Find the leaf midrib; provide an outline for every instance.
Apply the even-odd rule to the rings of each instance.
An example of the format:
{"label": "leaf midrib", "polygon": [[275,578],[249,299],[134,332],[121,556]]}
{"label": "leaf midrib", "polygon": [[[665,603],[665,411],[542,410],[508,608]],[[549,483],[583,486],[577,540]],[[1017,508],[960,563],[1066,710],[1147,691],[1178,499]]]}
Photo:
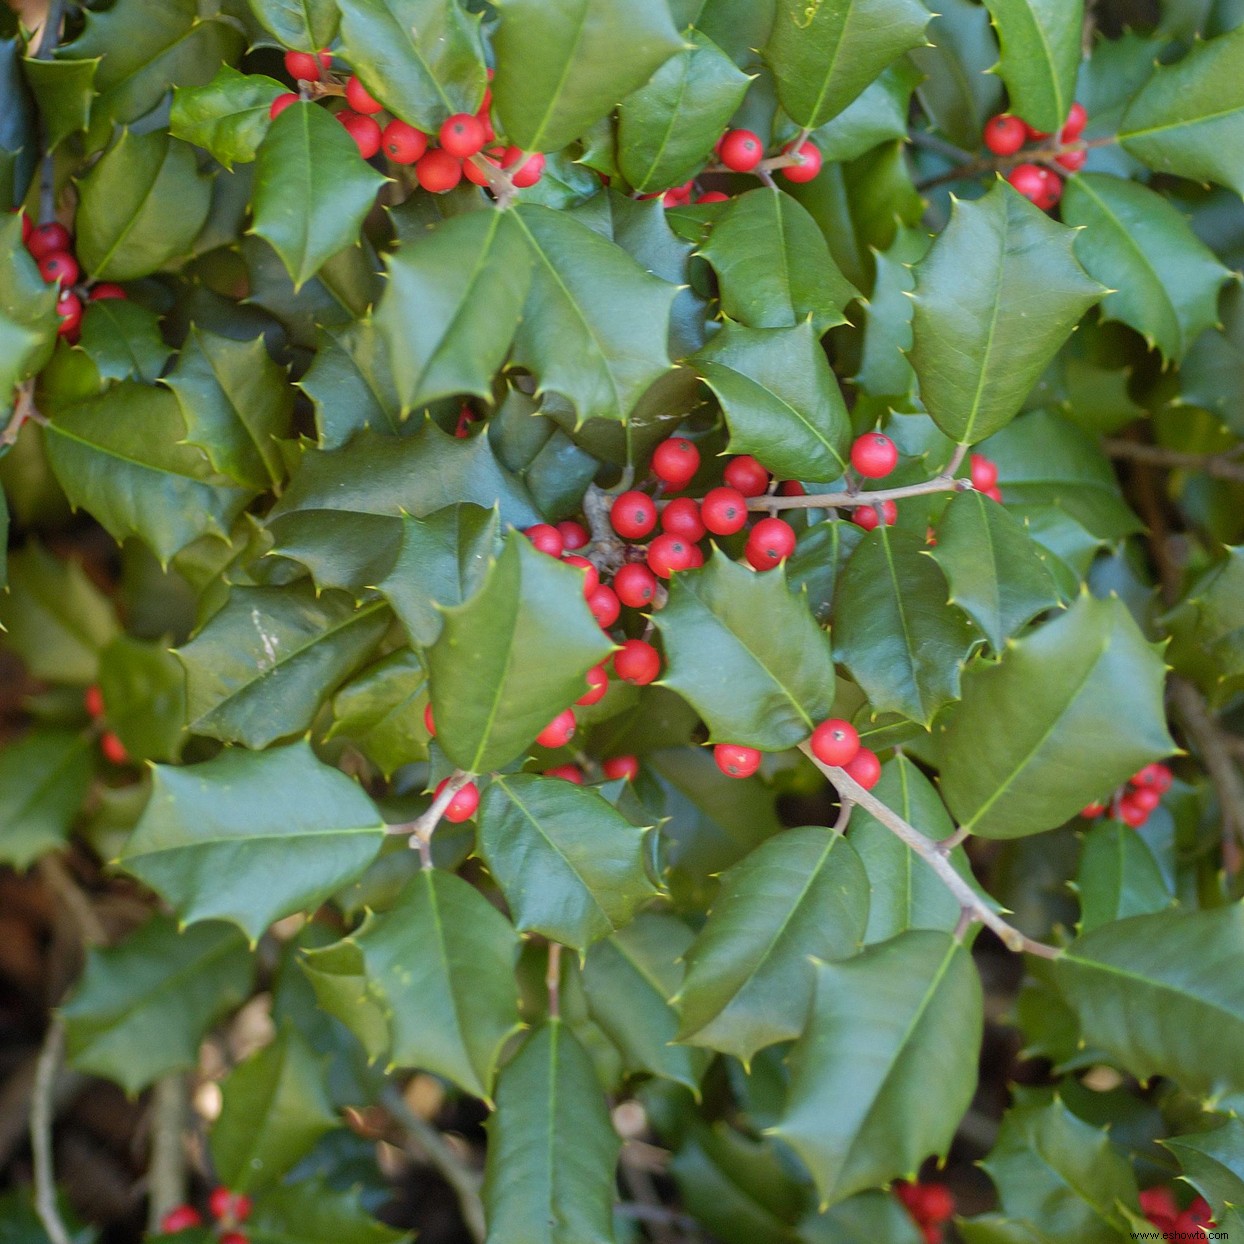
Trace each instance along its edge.
{"label": "leaf midrib", "polygon": [[164,466],[141,461],[100,442],[90,440],[65,428],[63,424],[51,419],[44,424],[45,429],[88,449],[137,469],[160,475],[165,475],[213,491],[223,490],[244,491],[238,484],[223,485]]}
{"label": "leaf midrib", "polygon": [[170,138],[148,184],[143,190],[134,211],[118,231],[113,241],[94,266],[94,275],[99,276],[106,274],[108,265],[136,227],[141,216],[148,205],[156,185],[162,174],[172,150],[170,145],[173,140]]}
{"label": "leaf midrib", "polygon": [[222,846],[276,843],[290,845],[303,839],[350,838],[367,835],[383,837],[385,831],[382,823],[371,826],[347,827],[336,827],[324,829],[300,829],[292,832],[249,834],[236,836],[224,835],[188,839],[171,845],[148,850],[124,853],[119,860],[122,864],[173,854],[210,850]]}

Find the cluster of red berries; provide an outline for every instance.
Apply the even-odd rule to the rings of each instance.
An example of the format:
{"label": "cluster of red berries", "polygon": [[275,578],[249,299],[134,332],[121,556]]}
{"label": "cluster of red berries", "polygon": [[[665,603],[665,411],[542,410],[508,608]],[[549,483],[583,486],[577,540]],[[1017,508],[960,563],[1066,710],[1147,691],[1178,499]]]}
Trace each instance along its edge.
{"label": "cluster of red berries", "polygon": [[[828,719],[815,727],[808,741],[811,752],[823,764],[841,769],[867,790],[875,786],[881,775],[880,761],[873,751],[861,746],[857,730],[844,719]],[[747,778],[756,772],[762,759],[760,750],[742,745],[722,743],[714,747],[714,759],[721,772],[730,777]]]}
{"label": "cluster of red berries", "polygon": [[[513,146],[499,146],[485,151],[496,137],[490,116],[491,90],[486,88],[480,108],[473,114],[461,113],[448,117],[435,137],[393,116],[382,126],[377,117],[384,112],[384,105],[373,97],[357,76],[351,74],[343,88],[348,107],[335,114],[354,140],[362,157],[369,160],[382,151],[395,164],[413,166],[419,186],[432,193],[444,193],[455,188],[464,177],[480,186],[489,186],[489,168],[505,173],[516,187],[535,185],[543,173],[545,161],[541,153],[528,154]],[[326,49],[316,55],[293,51],[285,53],[285,69],[296,81],[320,83],[332,64],[331,54]],[[272,119],[302,98],[293,92],[276,97],[269,110]]]}
{"label": "cluster of red berries", "polygon": [[894,1193],[920,1228],[927,1244],[941,1244],[943,1237],[942,1227],[955,1213],[954,1197],[949,1187],[939,1182],[921,1183],[909,1183],[905,1181],[896,1181],[893,1186]]}
{"label": "cluster of red berries", "polygon": [[1106,800],[1089,804],[1080,813],[1085,819],[1096,819],[1108,813],[1114,818],[1133,828],[1141,828],[1160,803],[1163,795],[1172,786],[1173,774],[1169,767],[1160,763],[1151,763],[1140,770]]}
{"label": "cluster of red berries", "polygon": [[1155,1186],[1141,1192],[1139,1198],[1142,1211],[1149,1222],[1165,1235],[1177,1239],[1198,1239],[1217,1224],[1213,1222],[1211,1208],[1203,1197],[1197,1196],[1184,1210],[1180,1210],[1173,1189],[1168,1186]]}
{"label": "cluster of red berries", "polygon": [[[1050,151],[1052,162],[1025,162],[1015,165],[1007,175],[1008,182],[1021,194],[1043,210],[1052,210],[1060,200],[1063,186],[1061,170],[1076,172],[1084,166],[1087,156],[1085,149],[1081,147],[1064,151],[1056,148]],[[991,118],[984,127],[983,140],[987,149],[996,155],[1007,157],[1017,154],[1028,143],[1046,143],[1053,135],[1034,129],[1019,117],[1008,114],[1000,114]],[[1077,102],[1072,105],[1067,119],[1057,136],[1057,148],[1076,142],[1084,131],[1088,118],[1085,108]]]}
{"label": "cluster of red berries", "polygon": [[[56,221],[36,226],[22,213],[22,235],[25,246],[37,263],[40,274],[46,283],[58,285],[60,292],[55,308],[60,319],[58,332],[72,343],[77,339],[84,310],[82,295],[74,290],[79,284],[80,268],[72,249],[72,236],[65,226]],[[86,293],[87,300],[125,299],[127,295],[121,286],[110,283],[95,283]]]}
{"label": "cluster of red berries", "polygon": [[[235,1228],[249,1217],[252,1207],[251,1198],[243,1194],[234,1193],[223,1187],[217,1187],[209,1194],[208,1203],[209,1212],[217,1224],[224,1229],[219,1238],[219,1244],[249,1244],[247,1236]],[[161,1231],[166,1234],[174,1234],[204,1225],[203,1218],[197,1209],[188,1204],[182,1204],[167,1212],[160,1221]]]}
{"label": "cluster of red berries", "polygon": [[[106,760],[120,766],[128,764],[130,759],[126,749],[120,738],[112,730],[105,730],[100,736],[100,750]],[[89,716],[96,721],[103,719],[106,711],[102,691],[98,685],[90,685],[84,693],[84,705]]]}

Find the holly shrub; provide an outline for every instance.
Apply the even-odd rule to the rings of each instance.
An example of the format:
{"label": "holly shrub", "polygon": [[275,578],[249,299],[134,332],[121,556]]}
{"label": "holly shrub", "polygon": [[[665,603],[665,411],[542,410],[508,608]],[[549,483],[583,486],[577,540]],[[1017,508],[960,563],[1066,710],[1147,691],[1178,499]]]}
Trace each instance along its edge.
{"label": "holly shrub", "polygon": [[0,387],[6,532],[0,824],[4,916],[0,1238],[28,1242],[178,1238],[189,1244],[379,1244],[404,1238],[496,1244],[920,1244],[1099,1244],[1244,1235],[1244,294],[1244,4],[1230,0],[844,0],[51,0],[7,15],[0,50]]}

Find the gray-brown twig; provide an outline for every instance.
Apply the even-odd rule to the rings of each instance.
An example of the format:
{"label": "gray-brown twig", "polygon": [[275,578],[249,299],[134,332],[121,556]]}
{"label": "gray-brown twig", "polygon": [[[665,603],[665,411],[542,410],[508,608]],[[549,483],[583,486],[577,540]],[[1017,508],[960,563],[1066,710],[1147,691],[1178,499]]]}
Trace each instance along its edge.
{"label": "gray-brown twig", "polygon": [[1201,472],[1215,478],[1244,483],[1244,462],[1239,459],[1238,450],[1221,453],[1196,453],[1180,451],[1136,441],[1113,438],[1103,440],[1104,449],[1110,457],[1171,469],[1187,469]]}
{"label": "gray-brown twig", "polygon": [[413,821],[386,825],[386,832],[390,834],[407,835],[412,848],[419,850],[423,867],[432,868],[431,843],[432,835],[454,797],[461,789],[473,780],[474,775],[457,769],[434,798],[432,803],[426,811]]}

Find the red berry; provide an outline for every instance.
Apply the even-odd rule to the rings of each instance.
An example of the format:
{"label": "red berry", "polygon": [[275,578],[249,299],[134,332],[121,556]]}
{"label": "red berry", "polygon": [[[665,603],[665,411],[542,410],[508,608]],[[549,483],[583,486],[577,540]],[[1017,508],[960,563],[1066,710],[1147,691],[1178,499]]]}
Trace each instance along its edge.
{"label": "red berry", "polygon": [[991,118],[985,125],[983,135],[984,144],[992,153],[1002,156],[1009,156],[1017,153],[1027,140],[1028,136],[1027,126],[1018,118],[1007,114],[1001,114]]}
{"label": "red berry", "polygon": [[630,781],[635,779],[639,772],[639,763],[637,757],[633,755],[619,755],[602,761],[602,770],[605,776],[611,780],[623,779]]}
{"label": "red berry", "polygon": [[617,621],[621,611],[621,604],[619,598],[611,587],[600,583],[587,598],[589,608],[601,628],[607,630]]}
{"label": "red berry", "polygon": [[88,293],[88,299],[92,301],[115,300],[128,300],[128,295],[121,285],[105,282],[94,285]]}
{"label": "red berry", "polygon": [[100,746],[102,754],[110,763],[120,766],[128,764],[130,759],[128,753],[119,737],[113,731],[107,731],[100,738]]}
{"label": "red berry", "polygon": [[1071,172],[1077,172],[1084,167],[1087,161],[1087,151],[1081,149],[1066,152],[1057,156],[1056,161],[1061,167]]}
{"label": "red berry", "polygon": [[1199,1228],[1208,1228],[1214,1226],[1211,1208],[1206,1200],[1198,1195],[1189,1205],[1178,1218],[1176,1225],[1176,1231],[1194,1232]]}
{"label": "red berry", "polygon": [[367,115],[373,115],[383,111],[384,105],[373,96],[356,76],[352,74],[346,83],[345,92],[345,100],[355,112]]}
{"label": "red berry", "polygon": [[691,545],[689,552],[690,561],[688,568],[692,569],[701,567],[704,563],[704,556],[700,548],[695,545]]}
{"label": "red berry", "polygon": [[840,768],[851,762],[860,750],[859,736],[856,730],[848,721],[841,719],[828,719],[817,726],[810,737],[809,746],[814,756],[824,764]]}
{"label": "red berry", "polygon": [[867,790],[872,789],[880,779],[881,773],[881,766],[876,754],[869,749],[861,747],[853,759],[842,767],[847,774]]}
{"label": "red berry", "polygon": [[319,81],[323,71],[331,67],[331,56],[325,48],[317,54],[295,51],[286,51],[284,58],[285,71],[293,78],[300,81]]}
{"label": "red berry", "polygon": [[564,544],[561,534],[556,527],[546,523],[540,523],[524,529],[524,533],[536,549],[553,557],[560,558],[564,550]]}
{"label": "red berry", "polygon": [[275,97],[269,108],[269,116],[273,121],[286,109],[292,105],[299,102],[300,97],[296,93],[288,92]]}
{"label": "red berry", "polygon": [[1025,121],[1024,124],[1029,138],[1034,141],[1043,141],[1051,137],[1050,133],[1042,131],[1036,129]]}
{"label": "red berry", "polygon": [[649,546],[646,559],[648,567],[658,576],[667,580],[674,572],[691,568],[694,563],[693,544],[681,536],[668,533],[663,533],[652,540]]}
{"label": "red berry", "polygon": [[1129,793],[1119,800],[1117,814],[1118,818],[1132,828],[1140,828],[1147,820],[1151,809],[1136,801],[1133,793]]}
{"label": "red berry", "polygon": [[853,444],[850,455],[851,464],[860,475],[872,479],[882,478],[890,473],[897,463],[899,455],[897,448],[890,438],[878,432],[862,434]]}
{"label": "red berry", "polygon": [[880,525],[893,525],[897,519],[897,504],[892,500],[886,500],[879,505],[860,506],[856,508],[852,516],[855,523],[866,531],[871,531]]}
{"label": "red berry", "polygon": [[478,156],[463,163],[463,172],[467,179],[476,185],[483,187],[488,187],[490,183],[486,172],[478,162],[482,160],[484,164],[491,168],[499,171],[499,164],[495,161],[483,156]]}
{"label": "red berry", "polygon": [[812,181],[822,169],[823,157],[818,147],[808,139],[795,151],[793,143],[783,149],[783,155],[796,157],[797,163],[781,168],[782,175],[788,180],[795,183],[804,183]]}
{"label": "red berry", "polygon": [[190,1205],[182,1204],[168,1211],[160,1220],[160,1228],[163,1233],[173,1234],[202,1225],[203,1219],[197,1210]]}
{"label": "red berry", "polygon": [[38,260],[38,267],[41,275],[45,282],[58,284],[65,288],[77,283],[80,271],[79,266],[73,255],[67,252],[53,252]]}
{"label": "red berry", "polygon": [[423,719],[425,727],[429,735],[434,737],[436,733],[432,704],[429,702],[425,707],[423,713]]}
{"label": "red berry", "polygon": [[455,188],[461,180],[463,173],[463,163],[442,149],[433,148],[420,157],[414,166],[418,181],[422,188],[432,193],[445,193]]}
{"label": "red berry", "polygon": [[1153,1224],[1163,1230],[1173,1231],[1175,1219],[1179,1216],[1178,1205],[1172,1189],[1166,1186],[1156,1186],[1139,1192],[1139,1203],[1143,1213]]}
{"label": "red berry", "polygon": [[83,311],[82,301],[72,292],[63,292],[56,302],[56,312],[60,319],[58,334],[74,341],[80,326]]}
{"label": "red berry", "polygon": [[627,639],[614,656],[615,674],[624,681],[640,686],[649,684],[654,681],[660,672],[660,657],[655,648],[645,641],[636,639]]}
{"label": "red berry", "polygon": [[747,173],[753,171],[764,157],[764,145],[755,133],[745,129],[729,130],[719,144],[718,152],[721,162],[734,172]]}
{"label": "red berry", "polygon": [[708,204],[729,201],[730,196],[724,193],[717,191],[711,191],[699,196],[695,201],[698,204]]}
{"label": "red berry", "polygon": [[1106,803],[1096,802],[1092,802],[1085,806],[1080,812],[1080,816],[1085,819],[1094,819],[1103,815],[1108,809]]}
{"label": "red berry", "polygon": [[646,494],[633,489],[619,495],[613,503],[610,513],[611,522],[617,534],[627,539],[639,539],[649,534],[656,525],[657,513],[655,502]]}
{"label": "red berry", "polygon": [[211,1191],[208,1200],[208,1208],[213,1217],[219,1219],[230,1218],[236,1222],[244,1221],[249,1216],[252,1206],[251,1198],[243,1194],[236,1194],[224,1187],[218,1186]]}
{"label": "red berry", "polygon": [[485,126],[475,115],[461,113],[449,117],[443,124],[439,132],[439,142],[442,149],[458,159],[466,159],[480,152],[487,141]]}
{"label": "red berry", "polygon": [[1060,132],[1060,141],[1065,143],[1077,140],[1086,128],[1088,117],[1086,109],[1080,102],[1074,102],[1069,111],[1068,117]]}
{"label": "red berry", "polygon": [[574,735],[576,727],[576,719],[572,708],[567,708],[556,716],[536,737],[535,742],[544,748],[558,748],[565,745]]}
{"label": "red berry", "polygon": [[93,718],[98,719],[104,715],[105,709],[101,688],[97,685],[91,685],[85,689],[83,700],[86,711]]}
{"label": "red berry", "polygon": [[[474,815],[479,803],[479,792],[475,782],[469,782],[458,790],[448,804],[443,815],[446,820],[452,823],[460,823],[469,819]],[[435,788],[434,797],[440,795],[449,780],[445,777]]]}
{"label": "red berry", "polygon": [[525,188],[535,184],[541,179],[545,165],[545,156],[540,153],[534,153],[524,158],[524,154],[520,148],[511,146],[506,149],[502,157],[502,167],[509,175],[514,185],[519,188]]}
{"label": "red berry", "polygon": [[587,671],[585,678],[589,689],[577,699],[576,704],[585,706],[593,704],[603,698],[608,689],[608,675],[603,663],[593,667]]}
{"label": "red berry", "polygon": [[727,776],[735,778],[746,778],[755,773],[761,763],[762,755],[759,750],[741,745],[719,744],[714,747],[714,760],[721,772]]}
{"label": "red berry", "polygon": [[1143,787],[1132,790],[1126,797],[1137,807],[1141,808],[1150,813],[1160,805],[1162,798],[1162,793],[1154,787]]}
{"label": "red berry", "polygon": [[1140,787],[1152,787],[1163,793],[1169,789],[1173,781],[1173,775],[1169,767],[1160,763],[1151,763],[1140,770],[1129,780],[1132,785]]}
{"label": "red berry", "polygon": [[955,1200],[952,1192],[945,1184],[938,1182],[916,1184],[917,1198],[913,1214],[922,1224],[939,1224],[947,1221],[955,1214]]}
{"label": "red berry", "polygon": [[989,488],[982,490],[982,494],[999,504],[1003,504],[1003,498],[1000,490],[996,485]]}
{"label": "red berry", "polygon": [[249,1239],[246,1235],[240,1232],[232,1231],[222,1235],[219,1240],[219,1244],[250,1244]]}
{"label": "red berry", "polygon": [[892,1186],[892,1191],[896,1197],[909,1211],[913,1211],[919,1197],[918,1185],[903,1180],[895,1180]]}
{"label": "red berry", "polygon": [[1043,168],[1041,171],[1044,178],[1044,185],[1042,193],[1035,201],[1036,206],[1044,211],[1051,211],[1061,199],[1063,184],[1059,176],[1048,168]]}
{"label": "red berry", "polygon": [[612,585],[618,597],[623,604],[636,608],[642,608],[650,604],[656,595],[657,581],[655,576],[648,566],[640,563],[630,563],[621,567],[614,576]]}
{"label": "red berry", "polygon": [[589,599],[600,583],[599,574],[594,564],[590,560],[579,555],[568,555],[563,558],[565,564],[575,566],[582,570],[585,576],[584,587],[584,597]]}
{"label": "red berry", "polygon": [[972,453],[970,461],[970,476],[973,487],[977,490],[982,492],[996,485],[998,478],[998,467],[993,461],[978,453]]}
{"label": "red berry", "polygon": [[405,122],[394,118],[384,127],[381,137],[381,143],[388,157],[395,163],[405,165],[413,164],[424,155],[428,147],[428,135]]}
{"label": "red berry", "polygon": [[556,528],[562,537],[564,549],[573,550],[586,546],[590,540],[590,532],[581,524],[572,520],[564,520],[556,524]]}
{"label": "red berry", "polygon": [[72,251],[72,238],[68,230],[57,221],[37,226],[33,229],[27,242],[27,247],[32,256],[37,260],[56,252]]}
{"label": "red berry", "polygon": [[366,160],[376,155],[380,148],[382,132],[378,123],[374,118],[346,109],[337,113],[337,118],[354,140],[362,157]]}
{"label": "red berry", "polygon": [[685,206],[689,205],[694,187],[694,182],[690,181],[670,189],[661,194],[663,205],[666,209]]}
{"label": "red berry", "polygon": [[1011,170],[1006,179],[1013,188],[1024,197],[1035,203],[1045,192],[1046,177],[1044,170],[1038,165],[1030,163],[1021,163]]}
{"label": "red berry", "polygon": [[802,496],[807,495],[807,490],[801,482],[794,480],[789,480],[781,483],[778,490],[780,495],[785,496]]}
{"label": "red berry", "polygon": [[789,557],[796,547],[796,535],[792,527],[781,518],[769,517],[758,522],[749,535],[745,553],[750,564],[759,571],[770,569]]}
{"label": "red berry", "polygon": [[727,486],[737,489],[745,498],[763,495],[767,490],[770,480],[769,472],[751,455],[742,455],[731,460],[726,466],[723,472],[724,481]]}
{"label": "red berry", "polygon": [[585,776],[581,768],[577,764],[570,763],[557,766],[544,771],[544,776],[565,780],[577,785],[583,785],[585,781]]}
{"label": "red berry", "polygon": [[736,533],[746,525],[748,514],[746,498],[738,489],[731,487],[719,487],[711,490],[704,497],[701,504],[701,518],[706,528],[715,534],[728,535]]}
{"label": "red berry", "polygon": [[691,498],[678,498],[668,503],[661,512],[660,524],[664,531],[682,538],[692,543],[697,542],[706,535],[706,529],[701,518],[698,502]]}
{"label": "red berry", "polygon": [[679,491],[691,481],[700,465],[700,454],[694,443],[683,437],[672,437],[658,444],[654,451],[651,462],[653,473],[673,491]]}

